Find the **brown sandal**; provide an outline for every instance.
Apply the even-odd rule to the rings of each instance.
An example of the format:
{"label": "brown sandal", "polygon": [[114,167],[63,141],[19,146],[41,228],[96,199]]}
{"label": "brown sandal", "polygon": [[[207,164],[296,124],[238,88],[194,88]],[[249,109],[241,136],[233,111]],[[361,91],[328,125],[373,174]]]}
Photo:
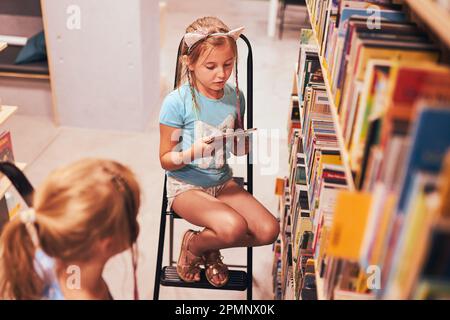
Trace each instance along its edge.
{"label": "brown sandal", "polygon": [[[215,251],[210,251],[204,255],[205,267],[205,274],[207,279],[209,283],[215,287],[222,287],[228,282],[229,278],[228,268],[226,264],[223,263],[223,257],[218,249]],[[226,276],[221,282],[215,282],[214,277],[220,275]]]}
{"label": "brown sandal", "polygon": [[[200,281],[195,279],[196,275],[201,272],[200,266],[204,261],[203,257],[199,256],[195,256],[194,254],[189,251],[189,243],[194,235],[198,234],[198,231],[188,230],[184,234],[181,248],[176,270],[178,275],[183,281],[191,283]],[[194,278],[190,279],[185,276],[188,274],[194,274]]]}

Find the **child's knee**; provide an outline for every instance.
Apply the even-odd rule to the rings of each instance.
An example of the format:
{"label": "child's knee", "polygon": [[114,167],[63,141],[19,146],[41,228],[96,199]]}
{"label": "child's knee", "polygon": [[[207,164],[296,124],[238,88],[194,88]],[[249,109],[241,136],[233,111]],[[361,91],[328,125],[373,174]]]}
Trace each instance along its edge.
{"label": "child's knee", "polygon": [[266,245],[274,243],[277,239],[280,231],[280,226],[277,220],[275,219],[270,219],[270,220],[262,225],[261,224],[261,229],[260,234],[258,237],[261,242],[262,245]]}
{"label": "child's knee", "polygon": [[230,216],[225,223],[221,224],[219,228],[216,232],[223,242],[228,245],[232,245],[240,240],[247,235],[248,231],[248,226],[246,221],[242,217],[236,216]]}

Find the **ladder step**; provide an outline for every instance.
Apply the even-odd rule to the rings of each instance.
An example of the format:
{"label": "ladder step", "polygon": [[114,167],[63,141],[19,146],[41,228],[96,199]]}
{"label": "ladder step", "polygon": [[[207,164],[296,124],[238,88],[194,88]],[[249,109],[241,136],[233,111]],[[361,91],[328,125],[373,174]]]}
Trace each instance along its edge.
{"label": "ladder step", "polygon": [[165,286],[178,287],[194,288],[205,289],[219,289],[224,290],[245,291],[247,288],[247,276],[246,272],[242,271],[233,270],[229,270],[229,280],[227,284],[221,288],[217,288],[211,285],[206,279],[204,270],[202,267],[201,274],[201,281],[192,283],[185,282],[179,278],[175,266],[166,266],[162,268],[161,281],[161,285]]}
{"label": "ladder step", "polygon": [[174,219],[183,219],[173,210],[171,210],[170,213],[170,215],[172,215]]}
{"label": "ladder step", "polygon": [[247,183],[246,183],[244,178],[242,177],[235,177],[233,178],[236,183],[242,187],[245,185],[247,185]]}

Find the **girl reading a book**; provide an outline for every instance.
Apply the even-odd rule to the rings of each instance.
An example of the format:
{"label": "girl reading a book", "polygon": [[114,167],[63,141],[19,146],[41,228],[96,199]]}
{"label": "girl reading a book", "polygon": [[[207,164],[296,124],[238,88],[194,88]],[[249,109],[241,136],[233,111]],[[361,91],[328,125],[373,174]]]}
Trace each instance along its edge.
{"label": "girl reading a book", "polygon": [[0,241],[0,299],[112,299],[111,295],[102,275],[105,264],[113,256],[131,248],[134,272],[135,298],[137,298],[136,283],[136,241],[139,231],[137,216],[140,204],[140,189],[133,173],[126,167],[114,161],[95,159],[85,159],[54,171],[33,194],[33,208],[21,212],[4,226]]}
{"label": "girl reading a book", "polygon": [[[245,109],[244,97],[238,86],[237,63],[238,58],[236,42],[244,28],[231,30],[219,19],[212,17],[205,17],[197,20],[188,27],[184,36],[178,63],[177,88],[164,99],[160,114],[160,162],[167,175],[167,189],[168,205],[179,215],[193,224],[204,228],[200,231],[187,230],[183,237],[177,268],[178,276],[186,282],[196,282],[200,280],[200,266],[204,265],[207,280],[214,286],[219,287],[224,286],[228,280],[228,269],[219,250],[225,248],[267,245],[275,241],[279,232],[279,224],[270,212],[257,200],[233,180],[233,173],[227,162],[232,153],[237,156],[247,155],[250,145],[248,136],[235,137],[230,143],[222,144],[222,139],[218,139],[211,143],[211,137],[243,128],[242,119]],[[235,69],[235,86],[226,83]]]}

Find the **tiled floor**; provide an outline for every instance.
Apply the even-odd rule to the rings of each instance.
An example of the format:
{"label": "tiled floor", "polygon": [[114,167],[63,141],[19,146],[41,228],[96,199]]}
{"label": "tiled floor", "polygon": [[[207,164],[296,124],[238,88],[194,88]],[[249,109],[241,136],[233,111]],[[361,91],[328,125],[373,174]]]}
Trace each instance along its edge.
{"label": "tiled floor", "polygon": [[[286,128],[287,112],[294,68],[298,50],[299,26],[292,28],[286,27],[283,40],[271,39],[266,36],[269,2],[260,0],[199,0],[193,1],[167,0],[165,44],[161,51],[162,74],[167,89],[172,84],[177,47],[187,25],[200,16],[209,15],[218,16],[231,27],[245,26],[245,33],[252,43],[254,62],[254,126],[262,130],[279,130],[269,152],[260,147],[255,153],[261,161],[254,166],[254,195],[276,215],[277,200],[273,193],[275,177],[284,175],[287,171]],[[49,119],[15,115],[3,127],[12,130],[15,155],[17,159],[28,163],[26,173],[36,187],[52,169],[83,157],[99,157],[115,159],[131,167],[138,176],[142,187],[144,200],[140,217],[141,231],[138,241],[140,254],[138,275],[141,298],[151,300],[153,293],[154,275],[160,215],[163,175],[158,156],[159,133],[157,129],[157,119],[153,119],[145,132],[137,133],[92,130],[64,127],[56,128]],[[132,296],[132,281],[129,254],[123,254],[111,259],[105,271],[105,277],[115,298],[129,300]],[[254,299],[272,299],[272,289],[271,276],[272,260],[271,245],[254,249]],[[245,292],[237,292],[209,290],[194,290],[162,287],[161,299],[245,299]],[[225,262],[244,263],[244,249],[233,249],[224,251]],[[241,86],[245,93],[245,64],[246,48],[240,45]],[[288,11],[288,20],[303,22],[304,10]],[[176,225],[175,238],[179,239],[187,224],[181,222]],[[244,172],[245,166],[239,165],[234,172]],[[180,242],[176,241],[176,254]]]}

